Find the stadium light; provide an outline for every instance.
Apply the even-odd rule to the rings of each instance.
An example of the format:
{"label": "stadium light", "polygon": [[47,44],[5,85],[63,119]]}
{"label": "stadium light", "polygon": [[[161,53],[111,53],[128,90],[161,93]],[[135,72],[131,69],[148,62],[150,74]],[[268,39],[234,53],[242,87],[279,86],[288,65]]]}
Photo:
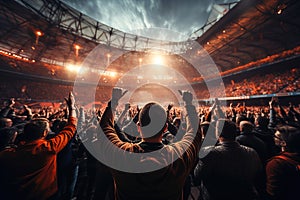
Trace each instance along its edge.
{"label": "stadium light", "polygon": [[162,65],[164,63],[163,59],[160,55],[156,55],[153,59],[153,63],[155,64]]}
{"label": "stadium light", "polygon": [[67,64],[66,67],[69,71],[78,73],[80,69],[80,66],[71,64]]}
{"label": "stadium light", "polygon": [[39,39],[39,37],[43,35],[44,34],[40,31],[36,31],[35,33],[36,37],[36,42],[35,40],[36,45],[38,45]]}
{"label": "stadium light", "polygon": [[81,49],[81,47],[79,45],[75,44],[74,46],[75,50],[75,54],[77,58],[78,57],[79,49]]}

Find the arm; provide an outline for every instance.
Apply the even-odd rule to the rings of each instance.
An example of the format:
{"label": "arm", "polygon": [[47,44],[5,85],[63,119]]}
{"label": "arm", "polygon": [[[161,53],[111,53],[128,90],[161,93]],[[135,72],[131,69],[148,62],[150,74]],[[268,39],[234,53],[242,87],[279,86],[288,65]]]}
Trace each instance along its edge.
{"label": "arm", "polygon": [[124,119],[127,113],[130,108],[130,104],[128,103],[126,103],[125,106],[124,110],[122,112],[119,117],[117,121],[118,126],[121,128],[122,128],[124,121]]}
{"label": "arm", "polygon": [[85,112],[83,107],[80,107],[79,110],[79,114],[77,126],[78,126],[77,129],[78,127],[78,131],[83,129],[83,128],[85,121]]}
{"label": "arm", "polygon": [[236,122],[236,117],[237,113],[235,109],[233,107],[231,102],[229,107],[232,117],[232,121],[235,122]]}
{"label": "arm", "polygon": [[275,115],[276,117],[276,112],[274,108],[274,105],[275,103],[273,99],[269,102],[270,116],[269,123],[268,127],[271,129],[274,129],[276,126],[276,119]]}
{"label": "arm", "polygon": [[52,149],[55,153],[57,153],[63,149],[71,139],[74,135],[76,131],[77,120],[76,115],[75,106],[75,100],[73,95],[70,91],[68,99],[65,99],[67,103],[69,111],[69,114],[68,123],[60,133],[59,133],[53,138],[49,140],[46,140],[46,146],[47,146]]}
{"label": "arm", "polygon": [[202,138],[202,136],[199,130],[199,120],[195,107],[192,105],[192,101],[193,97],[191,93],[186,91],[182,93],[182,97],[185,104],[186,118],[187,129],[186,132],[181,141],[178,142],[171,145],[178,151],[176,152],[178,152],[183,155],[182,158],[184,164],[184,168],[188,171],[189,171],[194,167],[196,159],[198,158],[198,155]]}
{"label": "arm", "polygon": [[[119,138],[114,127],[115,123],[114,118],[114,114],[116,110],[116,108],[118,104],[119,99],[126,93],[125,91],[119,88],[114,88],[112,93],[112,97],[107,106],[104,112],[100,121],[100,126],[103,132],[103,133],[108,139],[111,143],[120,148],[124,150],[130,150],[132,146],[132,143],[124,142]],[[109,145],[107,144],[106,143],[107,147],[106,151],[108,151]]]}

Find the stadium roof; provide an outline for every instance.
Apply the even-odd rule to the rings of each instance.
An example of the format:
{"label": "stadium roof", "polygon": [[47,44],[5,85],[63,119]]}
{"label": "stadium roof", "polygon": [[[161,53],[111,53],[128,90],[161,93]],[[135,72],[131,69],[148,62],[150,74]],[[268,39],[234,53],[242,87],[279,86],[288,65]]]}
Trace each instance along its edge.
{"label": "stadium roof", "polygon": [[[0,1],[0,22],[1,26],[0,35],[0,49],[15,53],[22,56],[35,60],[40,60],[56,64],[62,64],[76,61],[80,62],[99,44],[103,44],[103,51],[111,51],[112,48],[123,49],[130,51],[146,51],[152,47],[161,46],[167,47],[171,52],[169,53],[179,54],[188,50],[189,46],[189,41],[175,42],[155,40],[122,32],[113,28],[100,23],[79,12],[57,0],[43,0],[39,1],[31,0],[21,0],[17,1]],[[209,21],[206,25],[191,35],[191,39],[195,40],[205,48],[221,71],[224,72],[245,64],[288,50],[292,50],[300,45],[300,15],[298,14],[300,7],[300,2],[296,0],[283,0],[279,1],[267,0],[262,1],[258,0],[242,0],[225,15],[221,19]],[[76,54],[76,44],[80,48],[78,56]],[[40,36],[37,31],[40,31]]]}

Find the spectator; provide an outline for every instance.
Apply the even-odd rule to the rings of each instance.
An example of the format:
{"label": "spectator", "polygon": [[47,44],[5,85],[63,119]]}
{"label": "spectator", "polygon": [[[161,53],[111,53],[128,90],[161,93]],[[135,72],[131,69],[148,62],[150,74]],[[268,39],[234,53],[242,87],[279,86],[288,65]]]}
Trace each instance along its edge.
{"label": "spectator", "polygon": [[255,180],[258,174],[262,169],[262,165],[257,153],[251,148],[240,145],[235,141],[236,135],[236,127],[235,123],[227,119],[219,119],[216,124],[216,135],[219,140],[219,145],[210,148],[210,151],[204,158],[200,159],[194,171],[195,181],[195,185],[203,185],[204,190],[203,195],[198,198],[205,199],[212,199],[216,200],[221,199],[228,199],[235,200],[245,199],[249,200],[258,199],[258,195],[254,186]]}
{"label": "spectator", "polygon": [[277,149],[274,142],[273,135],[274,137],[274,132],[270,129],[268,128],[269,120],[267,117],[259,115],[255,119],[255,127],[254,131],[255,136],[259,138],[263,141],[266,146],[267,152],[266,159],[268,159],[277,154]]}
{"label": "spectator", "polygon": [[11,120],[13,116],[14,118],[14,114],[15,115],[13,106],[15,105],[15,101],[14,98],[12,98],[9,100],[4,102],[4,107],[1,109],[0,114],[0,118],[11,118]]}
{"label": "spectator", "polygon": [[241,121],[240,124],[240,129],[241,133],[240,134],[236,139],[240,144],[254,149],[258,154],[263,164],[265,163],[266,159],[266,153],[267,155],[266,147],[265,143],[262,140],[255,136],[254,131],[254,126],[251,122],[247,121]]}
{"label": "spectator", "polygon": [[[153,165],[161,168],[155,171],[146,173],[130,173],[110,168],[115,184],[115,199],[175,199],[183,199],[183,189],[186,179],[193,168],[199,151],[202,134],[197,133],[199,124],[198,117],[195,108],[192,104],[193,97],[191,93],[186,91],[181,93],[184,100],[187,113],[187,131],[182,140],[178,142],[167,145],[162,144],[162,135],[167,130],[166,123],[166,112],[164,108],[157,103],[152,102],[145,105],[140,112],[138,120],[138,128],[143,138],[141,143],[134,143],[122,142],[118,137],[113,127],[114,121],[114,112],[118,104],[119,99],[126,93],[122,89],[114,88],[112,94],[112,98],[107,107],[100,121],[100,125],[106,136],[113,144],[117,146],[125,152],[126,151],[137,153],[145,153],[155,151],[159,151],[160,157],[142,156],[138,162],[139,167]],[[110,153],[116,149],[111,149],[109,144],[103,143],[104,139],[100,144],[108,155],[107,159],[121,159],[124,165],[126,165],[126,154],[121,154],[125,157],[111,157],[118,155]],[[158,124],[162,125],[157,132],[153,132],[153,129],[148,127],[157,127]],[[181,155],[177,160],[172,160],[175,155]],[[166,165],[169,160],[172,164]],[[104,152],[104,157],[107,155]]]}
{"label": "spectator", "polygon": [[28,121],[32,119],[32,111],[27,105],[23,105],[23,110],[24,108],[23,114],[22,112],[21,116],[26,116],[26,119],[24,120]]}
{"label": "spectator", "polygon": [[282,151],[279,155],[275,156],[268,162],[266,167],[267,181],[267,192],[272,200],[279,200],[283,199],[288,200],[297,199],[299,195],[300,181],[300,130],[297,128],[285,125],[278,128],[275,134],[275,141],[276,145],[280,146]]}
{"label": "spectator", "polygon": [[9,118],[0,118],[0,128],[7,128],[12,127],[13,123],[11,119]]}
{"label": "spectator", "polygon": [[68,124],[60,133],[50,140],[45,140],[45,138],[50,129],[48,120],[44,118],[35,119],[25,125],[24,130],[24,140],[19,144],[17,148],[10,148],[6,149],[0,153],[0,189],[1,199],[54,199],[57,191],[56,160],[57,153],[62,150],[75,133],[76,129],[76,122],[77,120],[75,110],[75,100],[71,91],[66,101],[70,112],[69,117]]}
{"label": "spectator", "polygon": [[[78,170],[78,165],[76,162],[76,150],[75,152],[77,142],[76,141],[76,136],[75,134],[72,138],[66,145],[57,155],[57,180],[58,190],[57,197],[60,199],[64,200],[71,199],[73,196],[75,185],[77,180]],[[46,138],[46,139],[50,139],[54,137],[61,132],[66,125],[67,125],[67,122],[64,118],[63,120],[59,120],[58,124],[56,126],[56,131],[52,134],[48,134]]]}

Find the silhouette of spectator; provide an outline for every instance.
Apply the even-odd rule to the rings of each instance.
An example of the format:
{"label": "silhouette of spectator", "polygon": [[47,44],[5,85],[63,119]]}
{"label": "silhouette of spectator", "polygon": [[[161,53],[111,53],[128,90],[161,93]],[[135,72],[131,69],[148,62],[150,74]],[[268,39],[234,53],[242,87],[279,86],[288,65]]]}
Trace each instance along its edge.
{"label": "silhouette of spectator", "polygon": [[299,195],[300,181],[300,132],[299,128],[283,125],[285,126],[278,127],[274,138],[276,145],[280,146],[282,151],[279,155],[275,156],[268,162],[266,167],[267,181],[267,192],[272,200],[279,200],[283,199],[288,200],[297,199]]}
{"label": "silhouette of spectator", "polygon": [[195,183],[197,185],[202,185],[203,192],[199,199],[229,199],[234,200],[247,199],[251,200],[259,198],[257,192],[254,186],[256,177],[262,169],[262,165],[258,155],[254,149],[245,146],[239,145],[239,143],[235,141],[236,135],[236,127],[235,123],[227,119],[219,119],[216,124],[216,135],[219,139],[219,143],[216,147],[211,147],[208,154],[204,158],[200,159],[194,171]]}
{"label": "silhouette of spectator", "polygon": [[[187,114],[186,120],[187,126],[187,131],[181,141],[167,145],[162,144],[162,138],[163,134],[167,129],[166,122],[167,118],[165,109],[157,103],[152,102],[148,103],[141,109],[138,120],[138,128],[142,136],[142,141],[139,143],[130,143],[121,141],[118,137],[113,127],[114,121],[114,112],[118,104],[119,99],[125,94],[124,90],[117,88],[113,88],[112,97],[101,119],[100,124],[105,136],[116,146],[126,152],[142,153],[140,159],[138,159],[138,167],[142,169],[150,165],[159,168],[153,172],[136,173],[122,172],[122,171],[110,168],[115,184],[115,199],[183,199],[183,189],[186,179],[193,168],[199,151],[202,136],[198,132],[199,120],[195,108],[192,104],[193,97],[191,93],[187,91],[181,92]],[[104,138],[102,138],[99,145],[103,150],[103,156],[107,159],[120,159],[123,165],[129,164],[125,153],[123,158],[114,153],[115,149],[111,149],[111,145],[104,142]],[[153,151],[158,152],[159,157],[157,157],[145,154]],[[180,155],[178,159],[174,159],[176,155]],[[171,164],[165,164],[171,161]]]}
{"label": "silhouette of spectator", "polygon": [[75,100],[73,94],[70,92],[69,96],[66,100],[70,112],[69,116],[68,125],[58,134],[53,138],[47,141],[45,138],[50,129],[48,120],[44,118],[38,118],[31,121],[24,126],[24,141],[20,142],[17,148],[9,148],[0,152],[0,189],[1,199],[49,199],[54,198],[57,191],[56,161],[57,153],[61,151],[73,136],[76,130],[76,121],[77,121],[75,109]]}
{"label": "silhouette of spectator", "polygon": [[253,148],[258,154],[263,164],[266,160],[266,153],[267,155],[266,147],[265,143],[262,140],[255,136],[254,131],[254,126],[251,122],[247,121],[241,121],[240,124],[240,135],[236,138],[237,142],[238,142],[242,145]]}
{"label": "silhouette of spectator", "polygon": [[266,146],[267,153],[266,158],[267,159],[271,158],[273,156],[278,153],[278,151],[275,145],[273,137],[274,137],[274,132],[270,129],[268,128],[269,120],[267,117],[259,115],[255,119],[255,125],[254,132],[255,136],[259,138],[263,141]]}

